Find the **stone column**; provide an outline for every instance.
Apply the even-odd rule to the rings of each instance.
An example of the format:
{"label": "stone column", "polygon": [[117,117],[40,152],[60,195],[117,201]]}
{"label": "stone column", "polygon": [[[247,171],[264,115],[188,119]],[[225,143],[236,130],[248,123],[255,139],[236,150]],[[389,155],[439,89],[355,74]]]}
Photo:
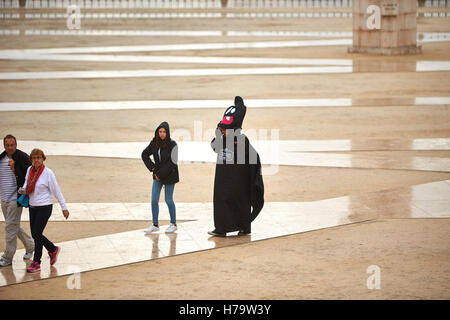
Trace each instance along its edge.
{"label": "stone column", "polygon": [[416,38],[417,36],[417,26],[416,21],[418,6],[417,0],[353,0],[353,47],[349,48],[347,52],[354,53],[367,53],[388,55],[411,54],[416,54],[421,52],[421,46],[417,46]]}

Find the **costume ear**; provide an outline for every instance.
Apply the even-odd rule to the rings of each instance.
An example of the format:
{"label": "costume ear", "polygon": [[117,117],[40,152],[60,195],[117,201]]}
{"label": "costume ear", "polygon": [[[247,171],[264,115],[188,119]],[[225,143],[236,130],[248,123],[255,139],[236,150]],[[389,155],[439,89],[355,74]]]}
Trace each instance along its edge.
{"label": "costume ear", "polygon": [[234,102],[235,106],[238,108],[240,108],[245,107],[242,97],[238,96],[236,96]]}
{"label": "costume ear", "polygon": [[235,105],[236,111],[234,115],[235,121],[235,123],[233,123],[235,128],[241,128],[246,112],[246,107],[242,98],[243,97],[237,96],[235,98]]}
{"label": "costume ear", "polygon": [[246,107],[242,98],[243,97],[237,96],[236,95],[235,100],[236,116],[237,117],[242,118],[240,122],[242,123],[243,119],[245,116],[246,111]]}

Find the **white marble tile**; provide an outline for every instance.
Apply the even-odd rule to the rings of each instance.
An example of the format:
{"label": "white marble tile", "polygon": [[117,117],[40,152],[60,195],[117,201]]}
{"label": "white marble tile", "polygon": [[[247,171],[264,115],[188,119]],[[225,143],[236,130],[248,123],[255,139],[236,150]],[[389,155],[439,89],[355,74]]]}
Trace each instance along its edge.
{"label": "white marble tile", "polygon": [[[222,109],[230,104],[230,100],[151,100],[149,101],[99,101],[91,102],[87,101],[73,102],[0,102],[0,111],[42,111],[99,110],[157,109]],[[246,99],[245,101],[248,108],[277,108],[320,107],[342,107],[361,106],[360,101],[353,101],[347,98],[325,99]],[[417,97],[413,99],[413,105],[445,105],[450,104],[450,97]],[[377,105],[380,103],[373,99],[365,99],[365,105]],[[394,100],[391,105],[400,104],[410,104],[409,102],[401,101],[396,102]]]}
{"label": "white marble tile", "polygon": [[352,67],[331,67],[292,67],[284,68],[280,67],[276,68],[212,68],[202,69],[198,68],[194,69],[154,69],[132,70],[113,70],[107,71],[103,70],[91,71],[62,71],[24,72],[0,72],[0,80],[26,80],[49,79],[88,79],[111,78],[125,78],[146,77],[150,78],[159,77],[180,77],[203,76],[221,76],[254,75],[296,74],[317,74],[340,73],[352,73]]}
{"label": "white marble tile", "polygon": [[[158,233],[146,235],[142,229],[57,243],[62,249],[57,263],[53,266],[49,267],[49,259],[44,250],[42,261],[42,271],[38,274],[27,274],[25,270],[28,263],[22,260],[24,249],[17,250],[12,267],[0,268],[0,285],[4,285],[53,277],[91,270],[110,267],[203,250],[236,245],[298,233],[380,218],[423,218],[450,217],[449,204],[450,181],[441,181],[414,186],[410,188],[400,188],[358,195],[348,196],[309,202],[267,202],[259,216],[252,224],[252,234],[248,236],[239,236],[231,232],[227,238],[212,237],[206,233],[214,228],[211,203],[179,203],[179,219],[195,219],[192,221],[178,224],[178,230],[172,234],[166,234],[163,227]],[[98,208],[122,213],[124,206],[130,211],[145,204],[98,204]],[[129,219],[118,214],[117,218]]]}
{"label": "white marble tile", "polygon": [[450,61],[418,61],[416,67],[416,71],[419,72],[423,72],[428,71],[426,72],[435,71],[450,71]]}
{"label": "white marble tile", "polygon": [[[263,165],[317,166],[322,167],[367,168],[392,169],[401,169],[450,172],[450,159],[437,157],[423,157],[405,156],[401,158],[392,158],[386,155],[341,154],[308,152],[297,152],[303,148],[309,149],[334,150],[342,151],[349,148],[349,141],[337,143],[331,140],[329,147],[325,146],[326,142],[319,142],[317,147],[312,146],[312,141],[302,147],[302,142],[289,141],[285,142],[277,140],[252,140],[259,154]],[[22,150],[28,152],[37,146],[46,151],[47,155],[60,155],[140,159],[142,150],[146,147],[148,142],[104,143],[82,143],[19,141]],[[209,142],[195,141],[183,141],[178,143],[179,151],[178,162],[187,164],[193,162],[216,163],[216,155],[210,147]],[[429,148],[423,139],[418,147],[414,147],[414,141],[405,144],[403,149],[410,150],[449,150],[449,139],[428,139]],[[364,141],[358,141],[356,150],[363,149]],[[370,139],[365,144],[370,145]]]}
{"label": "white marble tile", "polygon": [[[77,102],[0,102],[0,111],[52,111],[64,110],[68,111],[73,110],[117,110],[140,109],[222,109],[232,103],[228,100],[162,100],[158,101],[115,101]],[[280,107],[284,108],[299,107],[348,107],[352,106],[352,99],[337,99],[246,99],[247,106],[251,108],[275,108]]]}
{"label": "white marble tile", "polygon": [[151,207],[150,198],[148,203],[123,203],[123,204],[128,211],[129,213],[129,218],[133,217],[133,220],[142,220],[147,221],[152,218],[151,217]]}
{"label": "white marble tile", "polygon": [[134,219],[134,217],[128,210],[126,206],[122,203],[92,203],[88,205],[88,209],[95,220],[123,220]]}
{"label": "white marble tile", "polygon": [[239,49],[258,48],[296,47],[313,46],[325,46],[336,45],[345,46],[353,44],[351,39],[333,39],[329,40],[302,40],[280,41],[236,42],[212,43],[197,43],[157,45],[127,46],[92,47],[77,47],[55,48],[34,49],[12,50],[14,49],[0,50],[0,55],[29,54],[62,54],[85,53],[110,53],[131,52],[145,52],[168,51],[182,51],[205,50]]}
{"label": "white marble tile", "polygon": [[134,55],[102,55],[84,54],[80,55],[74,54],[48,54],[16,53],[12,54],[4,53],[0,50],[0,57],[4,59],[15,60],[31,60],[64,61],[90,61],[113,62],[144,62],[163,63],[218,64],[232,64],[255,65],[298,65],[329,66],[352,66],[352,60],[348,59],[307,59],[285,58],[262,58],[256,57],[252,58],[240,57],[206,57],[184,56],[156,56]]}
{"label": "white marble tile", "polygon": [[413,202],[422,200],[426,201],[431,200],[446,201],[450,199],[450,186],[447,181],[443,181],[435,182],[424,184],[413,186],[411,188],[411,198]]}
{"label": "white marble tile", "polygon": [[442,200],[421,200],[411,201],[411,205],[420,209],[427,213],[422,217],[443,218],[448,218],[450,215],[450,197],[446,198],[448,199]]}
{"label": "white marble tile", "polygon": [[415,100],[415,104],[418,105],[429,105],[427,104],[436,105],[446,105],[450,104],[450,97],[416,97]]}

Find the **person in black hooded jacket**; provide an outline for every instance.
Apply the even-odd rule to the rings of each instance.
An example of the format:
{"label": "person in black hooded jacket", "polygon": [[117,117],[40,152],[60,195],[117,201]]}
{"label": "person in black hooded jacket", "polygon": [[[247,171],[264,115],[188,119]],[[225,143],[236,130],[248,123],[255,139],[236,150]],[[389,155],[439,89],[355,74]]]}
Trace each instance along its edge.
{"label": "person in black hooded jacket", "polygon": [[[145,165],[152,174],[153,179],[151,205],[152,211],[152,225],[144,231],[148,234],[159,230],[158,222],[159,210],[159,198],[163,184],[165,189],[165,201],[168,207],[170,215],[170,225],[165,231],[169,233],[177,230],[176,221],[176,208],[173,199],[173,195],[175,183],[179,182],[179,175],[177,163],[178,157],[178,147],[175,141],[170,138],[170,130],[168,122],[162,122],[155,131],[155,135],[151,142],[142,152],[141,157]],[[154,163],[150,158],[151,155],[153,157]]]}

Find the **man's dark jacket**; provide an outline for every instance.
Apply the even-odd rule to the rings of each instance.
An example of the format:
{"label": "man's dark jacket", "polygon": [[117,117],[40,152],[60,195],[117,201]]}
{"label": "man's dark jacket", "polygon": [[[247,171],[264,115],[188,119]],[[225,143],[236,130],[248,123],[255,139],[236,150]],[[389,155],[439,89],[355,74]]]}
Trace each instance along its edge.
{"label": "man's dark jacket", "polygon": [[[18,149],[16,149],[16,150],[12,156],[13,161],[14,159],[15,178],[16,176],[17,189],[23,186],[24,185],[26,173],[29,166],[31,166],[31,162],[29,156],[24,152]],[[7,155],[5,150],[0,155],[0,159]],[[18,193],[17,198],[21,197]],[[22,206],[19,204],[18,202],[18,206]]]}

